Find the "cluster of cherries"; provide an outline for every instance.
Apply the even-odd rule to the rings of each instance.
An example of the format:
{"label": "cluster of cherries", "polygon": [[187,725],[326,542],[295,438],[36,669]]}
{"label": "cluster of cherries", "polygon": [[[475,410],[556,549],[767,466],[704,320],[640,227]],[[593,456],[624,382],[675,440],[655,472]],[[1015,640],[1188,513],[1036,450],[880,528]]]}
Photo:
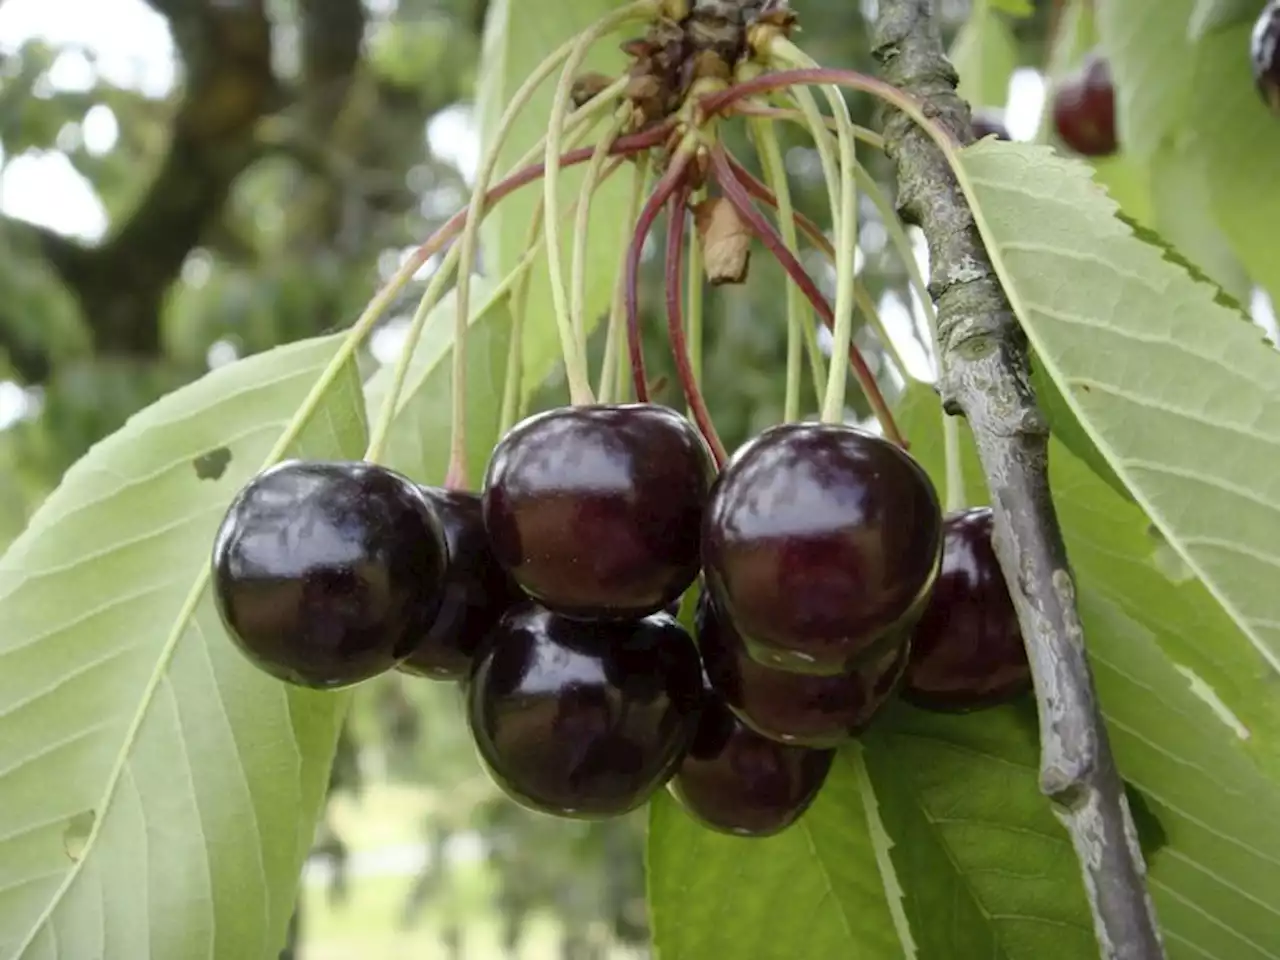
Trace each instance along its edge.
{"label": "cluster of cherries", "polygon": [[[571,406],[535,415],[516,426],[495,448],[479,495],[420,486],[391,470],[367,462],[289,461],[259,474],[237,496],[218,531],[213,554],[216,605],[233,641],[258,667],[289,683],[326,690],[355,684],[392,669],[462,684],[469,723],[480,757],[497,784],[525,807],[561,816],[597,819],[633,811],[664,785],[693,816],[714,829],[747,836],[771,835],[794,823],[820,791],[839,744],[859,735],[895,694],[922,708],[962,711],[1004,702],[1030,687],[1029,667],[1009,595],[991,547],[991,512],[980,508],[944,516],[929,477],[904,449],[846,424],[792,423],[773,427],[748,443],[718,472],[700,435],[684,416],[657,404]],[[677,617],[682,599],[700,581],[692,619],[696,640]]]}

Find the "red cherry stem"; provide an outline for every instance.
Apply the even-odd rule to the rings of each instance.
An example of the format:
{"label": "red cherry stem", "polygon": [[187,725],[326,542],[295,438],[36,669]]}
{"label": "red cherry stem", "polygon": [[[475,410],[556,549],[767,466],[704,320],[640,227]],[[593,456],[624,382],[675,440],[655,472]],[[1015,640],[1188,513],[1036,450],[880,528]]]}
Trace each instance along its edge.
{"label": "red cherry stem", "polygon": [[659,180],[639,213],[635,229],[627,252],[624,283],[627,339],[634,391],[638,402],[646,403],[650,400],[640,329],[638,284],[639,267],[644,245],[658,215],[684,179],[691,156],[687,150],[681,149],[673,156],[669,168]]}
{"label": "red cherry stem", "polygon": [[940,137],[955,147],[959,146],[945,129],[928,120],[918,99],[879,79],[851,70],[837,68],[809,67],[770,72],[736,84],[722,91],[704,96],[699,106],[708,114],[717,113],[745,98],[801,85],[824,84],[845,87],[872,95],[891,106],[901,110],[922,126],[926,133],[936,141]]}
{"label": "red cherry stem", "polygon": [[[459,210],[414,251],[411,257],[415,271],[424,265],[464,228],[469,206]],[[669,138],[672,123],[668,122],[647,130],[619,138],[609,148],[609,156],[631,156],[661,145]],[[546,164],[541,162],[527,166],[503,179],[486,192],[481,206],[488,211],[494,204],[519,189],[545,176]],[[565,152],[560,159],[560,167],[568,167],[579,165],[590,160],[596,149],[593,144]]]}
{"label": "red cherry stem", "polygon": [[682,283],[685,247],[685,212],[691,188],[687,178],[679,183],[668,204],[668,223],[665,264],[666,301],[669,341],[682,388],[695,422],[711,449],[717,468],[723,467],[727,454],[717,432],[694,373],[685,333]]}
{"label": "red cherry stem", "polygon": [[[757,178],[739,161],[731,154],[727,154],[730,165],[739,181],[751,196],[776,210],[778,206],[778,200],[773,190]],[[815,222],[802,213],[795,211],[793,215],[793,220],[802,232],[831,259],[835,259],[834,245]]]}
{"label": "red cherry stem", "polygon": [[[829,330],[834,326],[834,316],[831,307],[807,272],[788,248],[776,230],[753,204],[747,189],[737,178],[727,152],[718,142],[710,151],[712,171],[725,196],[734,206],[760,240],[804,293]],[[899,429],[873,375],[857,347],[850,344],[849,361],[856,378],[887,437],[905,449],[909,446]]]}

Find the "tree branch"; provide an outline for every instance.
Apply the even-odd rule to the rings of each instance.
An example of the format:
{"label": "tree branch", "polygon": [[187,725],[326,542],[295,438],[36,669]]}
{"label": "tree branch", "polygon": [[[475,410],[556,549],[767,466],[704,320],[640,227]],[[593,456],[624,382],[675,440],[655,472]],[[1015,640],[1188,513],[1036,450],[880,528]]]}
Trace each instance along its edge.
{"label": "tree branch", "polygon": [[314,133],[323,132],[334,122],[347,98],[359,60],[367,20],[363,0],[299,0],[301,33],[304,104],[309,126]]}
{"label": "tree branch", "polygon": [[[925,133],[894,110],[885,125],[886,147],[897,168],[899,209],[905,220],[921,227],[928,241],[931,266],[930,290],[937,304],[942,373],[939,386],[948,413],[966,415],[974,435],[994,504],[996,550],[1014,599],[1033,668],[1041,733],[1041,786],[1071,837],[1081,864],[1102,958],[1106,960],[1156,960],[1164,954],[1145,880],[1145,866],[1099,708],[1085,651],[1074,585],[1047,480],[1047,426],[1031,391],[1025,339],[994,272],[973,219],[945,159]],[[955,94],[957,75],[946,58],[930,0],[880,0],[872,50],[888,80],[921,101],[930,115],[965,144],[973,140],[968,107]]]}
{"label": "tree branch", "polygon": [[[217,219],[235,179],[255,157],[254,129],[278,92],[271,66],[270,31],[262,0],[242,0],[236,3],[211,3],[206,0],[147,0],[168,21],[185,66],[184,89],[173,118],[168,149],[154,177],[132,214],[103,243],[89,247],[28,224],[11,226],[35,237],[52,267],[76,297],[99,352],[152,358],[161,352],[160,314],[164,298],[190,252]],[[34,382],[48,376],[49,359],[28,351],[21,355],[22,373]]]}

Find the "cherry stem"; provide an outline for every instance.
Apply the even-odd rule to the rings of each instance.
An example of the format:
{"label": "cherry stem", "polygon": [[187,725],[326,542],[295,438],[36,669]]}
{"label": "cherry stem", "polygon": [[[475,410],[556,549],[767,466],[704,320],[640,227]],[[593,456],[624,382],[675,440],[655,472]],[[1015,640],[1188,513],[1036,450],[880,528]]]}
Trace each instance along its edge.
{"label": "cherry stem", "polygon": [[[405,266],[410,272],[410,276],[422,267],[451,240],[455,237],[464,226],[470,206],[459,210],[414,251]],[[643,131],[620,138],[611,145],[608,155],[616,157],[633,156],[661,145],[668,139],[672,124],[668,122]],[[539,161],[509,175],[486,192],[481,205],[487,208],[523,187],[540,179],[545,173],[545,163]],[[560,157],[560,167],[576,166],[589,161],[595,152],[595,145],[590,145],[568,151]]]}
{"label": "cherry stem", "polygon": [[644,360],[639,315],[639,267],[644,245],[659,214],[686,175],[691,155],[682,145],[675,154],[668,169],[658,181],[639,214],[627,253],[625,268],[625,294],[627,339],[633,385],[637,402],[649,403],[649,389]]}
{"label": "cherry stem", "polygon": [[[904,379],[910,379],[911,375],[901,354],[883,323],[868,292],[863,285],[855,283],[855,302],[867,315],[891,359]],[[780,209],[777,195],[769,186],[758,179],[730,153],[728,157],[735,174],[750,195],[776,210]],[[802,213],[793,210],[792,219],[806,236],[834,263],[836,258],[835,246],[816,223]]]}
{"label": "cherry stem", "polygon": [[685,213],[691,190],[687,177],[679,182],[668,203],[668,223],[665,266],[666,303],[669,340],[679,379],[690,411],[697,426],[709,445],[718,469],[723,466],[728,457],[716,430],[694,372],[686,337],[683,313],[683,296],[682,281],[684,261],[684,245],[686,232]]}
{"label": "cherry stem", "polygon": [[[808,274],[773,227],[754,205],[746,188],[736,177],[727,152],[718,142],[710,151],[712,170],[723,192],[767,249],[779,262],[794,282],[801,288],[828,329],[834,327],[834,316],[831,307]],[[909,446],[900,431],[874,377],[857,347],[850,343],[849,363],[877,419],[890,439],[905,449]]]}
{"label": "cherry stem", "polygon": [[960,147],[944,128],[929,120],[918,100],[888,83],[855,71],[839,68],[807,67],[769,72],[734,85],[724,90],[703,96],[700,106],[707,114],[717,113],[743,99],[769,92],[800,86],[822,84],[846,87],[871,95],[900,110],[920,126],[937,142],[942,138],[950,148]]}
{"label": "cherry stem", "polygon": [[[774,191],[768,186],[757,178],[732,154],[725,154],[734,174],[750,196],[764,203],[774,209],[778,209],[778,200]],[[803,233],[831,259],[835,258],[835,248],[831,241],[814,221],[799,211],[794,211],[793,220]]]}

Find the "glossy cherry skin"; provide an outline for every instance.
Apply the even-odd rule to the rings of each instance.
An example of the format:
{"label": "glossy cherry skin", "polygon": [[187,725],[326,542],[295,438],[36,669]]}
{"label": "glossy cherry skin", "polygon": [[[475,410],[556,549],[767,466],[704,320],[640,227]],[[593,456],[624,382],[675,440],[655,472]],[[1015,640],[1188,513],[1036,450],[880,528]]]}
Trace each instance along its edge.
{"label": "glossy cherry skin", "polygon": [[1099,53],[1093,52],[1086,56],[1078,70],[1062,82],[1054,92],[1052,99],[1052,113],[1056,132],[1063,144],[1082,156],[1100,157],[1114,154],[1118,148],[1115,108],[1115,93],[1108,60]]}
{"label": "glossy cherry skin", "polygon": [[415,645],[412,654],[397,667],[403,672],[438,680],[455,681],[464,679],[469,674],[474,655],[485,635],[507,609],[525,598],[492,554],[483,522],[480,498],[472,493],[423,487],[423,493],[433,505],[442,523],[449,557],[439,612],[426,633]]}
{"label": "glossy cherry skin", "polygon": [[986,110],[974,110],[972,114],[972,123],[975,139],[980,140],[993,134],[998,140],[1010,141],[1011,138],[1002,118],[997,112]]}
{"label": "glossy cherry skin", "polygon": [[689,815],[710,829],[739,836],[760,837],[775,835],[795,823],[807,810],[825,782],[836,753],[834,749],[813,749],[785,744],[763,737],[741,721],[712,689],[709,678],[704,681],[704,705],[697,733],[686,757],[667,788]]}
{"label": "glossy cherry skin", "polygon": [[467,689],[467,717],[480,757],[496,783],[515,801],[532,810],[577,820],[618,816],[638,807],[674,775],[696,733],[703,701],[700,664],[696,647],[688,633],[671,617],[662,612],[637,621],[591,623],[559,616],[529,601],[503,615],[480,650]]}
{"label": "glossy cherry skin", "polygon": [[1016,698],[1032,688],[1031,672],[1016,613],[992,545],[992,511],[987,507],[949,513],[945,520],[943,557],[940,574],[929,605],[914,631],[911,654],[901,691],[902,699],[916,706],[937,711],[962,712],[1000,704]]}
{"label": "glossy cherry skin", "polygon": [[707,588],[743,637],[751,656],[771,667],[820,674],[843,674],[867,657],[877,656],[919,617],[937,572],[941,543],[941,510],[933,483],[914,459],[894,444],[857,428],[837,424],[793,423],[772,427],[741,448],[722,471],[711,492],[704,521],[703,560]]}
{"label": "glossy cherry skin", "polygon": [[269,469],[251,480],[232,502],[217,533],[212,559],[215,605],[232,640],[251,661],[273,676],[300,686],[331,689],[356,684],[396,667],[433,621],[440,607],[448,556],[443,527],[431,504],[412,481],[386,468],[366,463],[288,461]]}
{"label": "glossy cherry skin", "polygon": [[1265,103],[1273,113],[1280,115],[1280,0],[1272,0],[1265,7],[1255,23],[1251,38],[1251,58],[1253,74],[1256,86]]}
{"label": "glossy cherry skin", "polygon": [[761,735],[781,743],[818,748],[836,747],[863,732],[896,693],[909,656],[909,640],[904,634],[859,668],[841,675],[812,675],[785,671],[762,665],[751,657],[741,637],[714,602],[703,596],[696,611],[696,626],[699,648],[713,689],[740,720]]}
{"label": "glossy cherry skin", "polygon": [[496,447],[487,470],[482,497],[484,518],[495,555],[526,593],[548,609],[577,619],[629,620],[656,612],[678,599],[699,572],[699,526],[715,467],[707,448],[694,426],[676,411],[656,404],[572,406],[535,415],[516,426]]}

